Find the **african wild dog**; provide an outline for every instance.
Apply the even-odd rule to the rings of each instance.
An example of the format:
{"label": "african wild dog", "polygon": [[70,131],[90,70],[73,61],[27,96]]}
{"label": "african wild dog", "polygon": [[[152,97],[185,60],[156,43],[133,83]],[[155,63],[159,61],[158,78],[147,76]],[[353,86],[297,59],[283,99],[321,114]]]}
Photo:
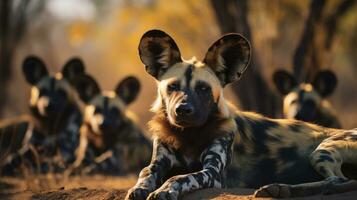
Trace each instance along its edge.
{"label": "african wild dog", "polygon": [[[237,186],[252,188],[263,187],[255,192],[256,196],[269,196],[282,197],[304,195],[316,192],[335,192],[356,187],[356,182],[347,180],[340,171],[341,163],[356,162],[354,159],[357,153],[357,130],[348,131],[325,128],[305,122],[293,120],[275,120],[256,114],[237,110],[223,98],[223,87],[239,79],[247,67],[250,59],[250,46],[248,40],[237,34],[229,34],[222,37],[209,48],[203,62],[193,59],[189,61],[182,60],[178,47],[170,36],[159,30],[152,30],[147,32],[142,36],[139,46],[139,53],[148,73],[157,79],[158,87],[158,97],[151,110],[156,114],[150,122],[150,126],[154,141],[153,156],[150,165],[143,169],[135,186],[129,190],[126,199],[177,199],[189,192],[199,189],[213,187],[220,188],[225,186],[227,178],[234,177]],[[232,169],[230,174],[226,178],[226,172],[229,165]],[[284,185],[303,183],[312,183],[297,185]],[[283,184],[264,185],[278,182]]]}
{"label": "african wild dog", "polygon": [[276,87],[281,94],[284,95],[283,108],[284,117],[290,119],[295,119],[318,124],[319,125],[332,128],[341,128],[340,123],[334,113],[329,102],[325,99],[333,93],[337,83],[337,79],[334,73],[328,70],[323,70],[317,73],[312,83],[304,83],[298,84],[294,77],[288,72],[283,70],[279,70],[274,73],[273,78]]}
{"label": "african wild dog", "polygon": [[15,161],[14,159],[18,154],[18,152],[22,152],[27,149],[25,143],[26,145],[29,141],[31,133],[27,130],[32,130],[32,126],[35,122],[31,116],[27,115],[24,115],[19,117],[13,118],[11,119],[1,120],[0,125],[0,174],[4,174],[9,175],[13,172],[13,167],[10,163]]}
{"label": "african wild dog", "polygon": [[147,139],[147,135],[135,124],[135,120],[133,115],[126,107],[136,99],[140,89],[140,85],[139,80],[131,76],[127,77],[118,83],[115,91],[107,91],[101,92],[97,83],[91,76],[84,75],[77,79],[75,84],[82,98],[86,104],[83,115],[84,119],[80,129],[80,144],[77,151],[77,158],[74,167],[77,168],[81,165],[86,167],[81,171],[88,172],[116,174],[121,174],[129,172],[138,172],[149,163],[151,156],[151,151],[152,147],[151,142]]}
{"label": "african wild dog", "polygon": [[[22,68],[26,80],[31,86],[30,108],[31,112],[31,117],[21,121],[20,125],[25,128],[20,129],[21,133],[17,132],[13,133],[7,132],[15,137],[23,138],[28,141],[22,141],[23,145],[20,152],[15,153],[14,158],[7,165],[9,169],[14,169],[14,163],[24,157],[26,161],[31,163],[42,172],[47,172],[54,162],[61,169],[65,168],[64,164],[73,162],[75,158],[73,153],[78,144],[79,136],[78,131],[82,120],[78,102],[80,102],[79,96],[71,84],[75,80],[77,76],[84,73],[84,65],[80,59],[74,58],[68,61],[64,66],[61,72],[53,76],[49,74],[44,62],[38,58],[33,56],[29,56],[24,60]],[[16,120],[13,127],[17,127]]]}

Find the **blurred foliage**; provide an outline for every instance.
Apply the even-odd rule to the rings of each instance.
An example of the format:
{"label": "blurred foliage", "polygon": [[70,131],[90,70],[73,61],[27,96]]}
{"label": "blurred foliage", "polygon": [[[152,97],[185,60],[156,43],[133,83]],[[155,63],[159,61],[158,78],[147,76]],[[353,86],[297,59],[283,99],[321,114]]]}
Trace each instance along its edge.
{"label": "blurred foliage", "polygon": [[[110,90],[126,75],[137,75],[142,83],[143,89],[138,99],[131,107],[140,117],[140,123],[144,127],[151,115],[148,110],[156,95],[155,81],[146,73],[138,55],[137,48],[141,35],[149,29],[162,29],[169,33],[176,41],[185,59],[189,59],[193,56],[202,59],[207,49],[213,41],[220,37],[220,31],[215,18],[215,14],[209,0],[173,0],[169,1],[161,0],[110,0],[106,1],[94,0],[77,0],[77,7],[66,11],[82,13],[87,9],[94,7],[93,17],[84,17],[62,18],[50,11],[56,8],[47,9],[39,14],[39,19],[30,24],[29,28],[18,47],[14,62],[13,74],[8,89],[9,104],[6,106],[5,117],[11,117],[27,111],[27,99],[29,95],[29,88],[24,81],[21,71],[22,60],[29,54],[35,54],[44,59],[52,73],[60,70],[65,61],[74,56],[80,56],[86,64],[89,72],[95,76],[103,89]],[[258,57],[261,63],[260,72],[272,89],[271,76],[275,69],[282,68],[292,70],[293,56],[300,39],[304,26],[305,21],[308,17],[309,1],[283,0],[263,0],[259,1],[249,1],[248,7],[249,11],[248,19],[256,51],[254,57]],[[339,79],[337,91],[330,100],[335,107],[345,128],[357,127],[357,112],[356,108],[357,96],[357,89],[355,79],[357,72],[357,19],[356,4],[341,17],[337,26],[334,41],[330,52],[325,58],[323,68],[329,68],[336,72]],[[339,0],[328,0],[324,12],[332,13]],[[70,5],[72,0],[47,0],[48,7],[55,1],[62,1]],[[228,98],[238,104],[232,92],[228,88],[227,92]],[[24,89],[23,93],[16,92],[20,89]],[[66,12],[65,8],[57,13]]]}

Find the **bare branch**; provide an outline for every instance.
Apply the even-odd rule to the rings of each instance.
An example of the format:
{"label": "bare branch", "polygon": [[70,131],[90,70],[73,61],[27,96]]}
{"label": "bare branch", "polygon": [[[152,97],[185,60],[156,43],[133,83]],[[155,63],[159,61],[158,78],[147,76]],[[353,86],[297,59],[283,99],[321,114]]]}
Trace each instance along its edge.
{"label": "bare branch", "polygon": [[327,17],[327,18],[324,25],[327,33],[327,35],[325,39],[324,45],[327,50],[330,50],[331,47],[333,42],[333,39],[335,35],[337,29],[337,25],[342,16],[357,2],[356,0],[345,0],[339,4],[334,13]]}

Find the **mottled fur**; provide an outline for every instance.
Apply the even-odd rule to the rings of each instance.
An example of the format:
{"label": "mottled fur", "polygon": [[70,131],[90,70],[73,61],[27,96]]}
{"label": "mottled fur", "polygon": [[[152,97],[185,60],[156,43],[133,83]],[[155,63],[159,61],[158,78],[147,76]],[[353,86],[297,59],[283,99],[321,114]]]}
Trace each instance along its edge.
{"label": "mottled fur", "polygon": [[253,113],[240,111],[226,101],[223,96],[223,87],[227,84],[239,79],[249,63],[250,49],[249,43],[242,37],[234,34],[226,35],[213,44],[209,49],[203,63],[196,60],[185,61],[180,58],[180,52],[172,38],[162,31],[152,30],[144,34],[139,45],[139,54],[149,74],[158,80],[158,96],[152,108],[155,114],[150,124],[152,130],[154,142],[152,163],[141,171],[137,184],[129,190],[126,199],[177,199],[189,192],[199,189],[211,187],[221,188],[227,185],[255,188],[262,187],[255,192],[255,196],[288,197],[301,196],[319,193],[334,193],[357,189],[357,182],[346,178],[341,171],[341,163],[356,164],[357,149],[356,130],[347,131],[327,128],[301,121],[284,119],[272,119]]}
{"label": "mottled fur", "polygon": [[87,173],[91,172],[93,173],[124,174],[130,172],[138,172],[140,169],[148,164],[150,157],[152,145],[144,131],[142,131],[136,123],[132,113],[128,110],[127,106],[134,101],[139,91],[140,87],[138,80],[134,77],[128,77],[119,82],[115,91],[109,91],[101,92],[98,85],[94,79],[87,75],[83,75],[75,84],[81,92],[82,99],[86,102],[83,115],[84,119],[80,129],[80,143],[77,152],[77,158],[74,165],[77,169],[81,164],[82,172]]}
{"label": "mottled fur", "polygon": [[305,83],[297,84],[297,82],[291,74],[283,70],[279,70],[274,73],[273,78],[275,84],[279,92],[284,96],[283,101],[283,113],[285,118],[292,119],[296,119],[317,124],[325,127],[336,128],[341,128],[341,125],[331,105],[326,99],[330,95],[332,94],[337,83],[337,79],[333,72],[327,70],[323,70],[319,72],[311,83]]}
{"label": "mottled fur", "polygon": [[62,170],[70,163],[74,161],[74,150],[78,144],[79,134],[79,126],[81,122],[80,103],[78,95],[75,89],[71,85],[78,74],[84,74],[84,67],[82,62],[76,58],[72,59],[65,64],[62,71],[53,76],[49,74],[44,63],[38,57],[28,56],[23,63],[23,72],[27,81],[31,86],[31,96],[29,102],[31,112],[31,116],[25,117],[19,117],[1,128],[2,136],[7,140],[14,140],[20,143],[13,143],[11,154],[7,156],[6,160],[3,164],[6,168],[4,173],[12,173],[21,163],[21,157],[25,158],[25,163],[30,163],[30,168],[34,168],[42,172],[46,172],[50,170]]}
{"label": "mottled fur", "polygon": [[[238,80],[248,64],[250,51],[249,43],[241,36],[233,34],[223,37],[211,46],[203,62],[198,61],[194,58],[187,61],[182,60],[177,46],[170,36],[158,30],[148,31],[142,38],[139,47],[140,58],[146,66],[147,72],[158,80],[158,96],[152,108],[155,115],[149,124],[154,141],[152,163],[141,171],[137,184],[128,192],[127,199],[178,199],[184,194],[194,190],[211,187],[226,187],[226,172],[231,160],[234,135],[237,131],[237,127],[234,118],[223,96],[223,86],[233,81]],[[229,67],[229,73],[224,69]],[[209,63],[209,67],[204,63]]]}
{"label": "mottled fur", "polygon": [[164,111],[159,111],[153,118],[149,123],[153,137],[158,138],[163,142],[178,150],[184,154],[197,158],[204,149],[209,145],[211,141],[220,136],[225,134],[225,128],[231,126],[234,131],[235,124],[229,119],[221,118],[218,113],[210,118],[204,126],[188,128],[185,129],[173,127],[166,118]]}

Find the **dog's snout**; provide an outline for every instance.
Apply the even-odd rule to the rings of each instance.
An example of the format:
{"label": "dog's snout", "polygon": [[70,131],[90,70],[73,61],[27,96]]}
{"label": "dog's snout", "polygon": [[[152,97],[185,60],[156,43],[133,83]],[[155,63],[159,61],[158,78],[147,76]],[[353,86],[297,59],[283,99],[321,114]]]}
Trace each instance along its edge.
{"label": "dog's snout", "polygon": [[103,120],[103,121],[99,126],[101,129],[105,129],[111,126],[112,125],[110,121],[108,120]]}
{"label": "dog's snout", "polygon": [[188,103],[182,103],[178,106],[177,106],[175,111],[176,113],[176,115],[181,116],[188,116],[193,114],[194,110],[192,105]]}
{"label": "dog's snout", "polygon": [[295,119],[300,120],[304,120],[304,115],[301,113],[297,113],[294,117]]}
{"label": "dog's snout", "polygon": [[54,104],[50,102],[50,104],[49,102],[46,106],[45,104],[45,109],[47,112],[51,112],[55,109],[55,105]]}

